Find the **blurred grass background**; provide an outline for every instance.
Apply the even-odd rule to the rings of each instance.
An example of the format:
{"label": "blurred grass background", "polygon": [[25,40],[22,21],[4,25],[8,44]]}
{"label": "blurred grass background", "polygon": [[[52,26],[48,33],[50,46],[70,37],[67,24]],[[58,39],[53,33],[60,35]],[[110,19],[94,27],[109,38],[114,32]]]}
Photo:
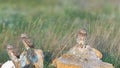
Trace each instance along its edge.
{"label": "blurred grass background", "polygon": [[20,37],[21,33],[27,33],[33,40],[36,48],[39,48],[43,50],[45,57],[44,68],[52,68],[54,67],[50,66],[51,62],[55,57],[59,57],[60,56],[74,46],[76,42],[75,40],[76,36],[76,33],[80,27],[84,27],[88,29],[88,32],[89,36],[88,35],[90,45],[95,48],[96,48],[102,52],[103,56],[103,61],[111,63],[116,67],[114,68],[120,68],[120,4],[119,6],[120,1],[118,0],[0,0],[0,62],[2,63],[8,60],[9,58],[8,56],[5,48],[7,44],[11,43],[15,45],[20,48],[21,51],[23,47],[23,45],[21,42]]}

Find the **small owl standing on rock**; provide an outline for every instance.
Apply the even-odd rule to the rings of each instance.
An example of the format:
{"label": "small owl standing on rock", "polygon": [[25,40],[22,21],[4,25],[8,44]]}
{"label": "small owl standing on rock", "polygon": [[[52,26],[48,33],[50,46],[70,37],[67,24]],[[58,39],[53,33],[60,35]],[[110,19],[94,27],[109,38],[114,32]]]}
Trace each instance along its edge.
{"label": "small owl standing on rock", "polygon": [[89,46],[88,42],[87,41],[87,30],[84,28],[80,28],[77,34],[76,42],[77,42],[75,46],[68,51],[68,52],[64,54],[60,57],[56,59],[53,61],[53,65],[57,67],[58,68],[115,68],[112,66],[113,65],[105,62],[101,62],[103,61],[99,59],[103,58],[102,57],[102,53],[96,49]]}

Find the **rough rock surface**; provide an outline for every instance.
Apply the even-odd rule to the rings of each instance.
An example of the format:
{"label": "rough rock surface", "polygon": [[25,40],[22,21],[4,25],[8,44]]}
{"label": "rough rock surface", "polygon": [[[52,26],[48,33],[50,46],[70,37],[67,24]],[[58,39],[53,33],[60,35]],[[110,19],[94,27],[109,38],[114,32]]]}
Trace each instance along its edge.
{"label": "rough rock surface", "polygon": [[104,62],[97,57],[97,56],[90,46],[82,47],[84,48],[79,47],[79,45],[77,45],[71,49],[65,54],[63,54],[60,58],[59,56],[58,61],[64,64],[68,65],[72,65],[77,66],[81,68],[115,68],[111,65],[113,64],[111,64]]}

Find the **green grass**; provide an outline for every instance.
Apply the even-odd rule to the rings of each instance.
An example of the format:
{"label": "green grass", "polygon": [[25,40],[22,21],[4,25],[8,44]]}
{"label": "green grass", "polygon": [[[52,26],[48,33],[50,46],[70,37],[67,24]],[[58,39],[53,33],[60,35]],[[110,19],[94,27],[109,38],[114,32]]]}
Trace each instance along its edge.
{"label": "green grass", "polygon": [[119,68],[120,66],[120,26],[120,22],[119,24],[120,18],[120,9],[116,2],[108,1],[96,1],[92,0],[93,2],[88,1],[76,0],[75,1],[69,0],[50,0],[52,1],[46,0],[34,0],[36,1],[29,0],[29,4],[27,0],[2,0],[4,1],[0,1],[0,62],[4,62],[8,60],[9,58],[8,56],[5,48],[7,44],[12,43],[18,47],[22,50],[23,46],[21,42],[20,37],[21,33],[26,33],[33,39],[36,48],[39,48],[43,50],[45,57],[45,59],[44,68],[52,68],[54,67],[50,66],[52,60],[56,57],[58,57],[69,50],[69,49],[75,45],[76,41],[75,42],[76,34],[76,33],[80,27],[84,27],[88,29],[88,34],[89,42],[92,47],[96,48],[102,52],[103,54],[103,61],[111,63],[116,67],[114,68]]}

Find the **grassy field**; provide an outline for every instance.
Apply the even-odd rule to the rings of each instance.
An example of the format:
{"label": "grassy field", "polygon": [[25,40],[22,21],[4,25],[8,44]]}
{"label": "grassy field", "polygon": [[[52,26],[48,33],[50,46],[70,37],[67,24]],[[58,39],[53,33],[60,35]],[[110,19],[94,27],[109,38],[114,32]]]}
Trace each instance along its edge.
{"label": "grassy field", "polygon": [[102,0],[98,1],[96,0],[0,0],[0,62],[4,62],[8,60],[9,58],[8,56],[5,48],[7,44],[13,44],[20,48],[21,51],[23,49],[23,45],[21,42],[20,37],[21,33],[27,33],[33,40],[36,48],[39,48],[43,50],[45,57],[45,59],[44,68],[53,68],[50,64],[53,59],[60,56],[74,46],[76,42],[75,37],[76,39],[76,33],[80,27],[84,27],[88,29],[88,33],[89,43],[92,47],[96,48],[102,52],[103,56],[102,60],[106,62],[112,63],[115,67],[116,68],[120,68],[120,9],[119,0],[105,0],[107,1]]}

